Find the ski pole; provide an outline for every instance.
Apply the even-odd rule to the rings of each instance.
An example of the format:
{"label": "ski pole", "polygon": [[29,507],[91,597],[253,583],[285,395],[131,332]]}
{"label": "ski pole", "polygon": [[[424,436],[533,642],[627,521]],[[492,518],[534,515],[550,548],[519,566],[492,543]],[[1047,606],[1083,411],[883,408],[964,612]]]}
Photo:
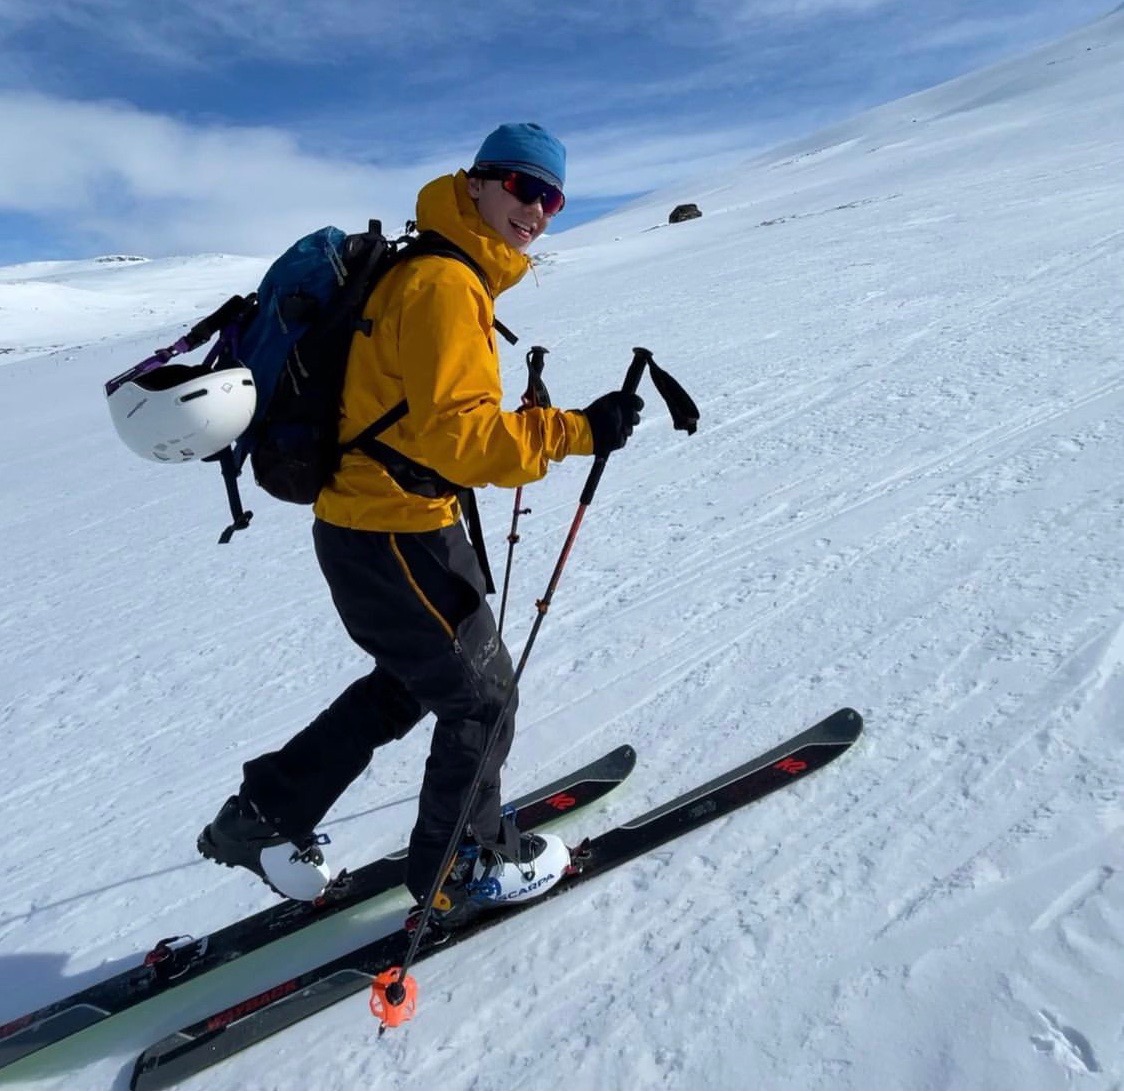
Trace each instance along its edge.
{"label": "ski pole", "polygon": [[[418,918],[402,965],[380,973],[372,985],[371,1011],[381,1019],[379,1035],[389,1026],[396,1026],[412,1017],[416,1006],[417,985],[407,974],[416,957],[438,894],[457,851],[488,762],[515,698],[523,672],[556,590],[586,512],[592,503],[608,460],[608,455],[599,455],[595,459],[582,492],[577,510],[544,594],[536,603],[537,614],[517,665],[503,705],[493,724],[442,861]],[[675,428],[693,434],[697,426],[698,412],[693,401],[673,378],[657,366],[649,349],[636,347],[621,392],[635,395],[645,369],[650,369],[657,390],[663,397],[672,416]]]}
{"label": "ski pole", "polygon": [[[528,370],[528,385],[522,397],[522,407],[527,408],[549,408],[551,403],[542,377],[547,349],[536,345],[529,350],[526,359]],[[508,549],[497,628],[498,635],[502,638],[515,546],[519,541],[518,524],[521,515],[530,513],[531,509],[522,507],[523,485],[516,488],[511,526],[508,537]]]}

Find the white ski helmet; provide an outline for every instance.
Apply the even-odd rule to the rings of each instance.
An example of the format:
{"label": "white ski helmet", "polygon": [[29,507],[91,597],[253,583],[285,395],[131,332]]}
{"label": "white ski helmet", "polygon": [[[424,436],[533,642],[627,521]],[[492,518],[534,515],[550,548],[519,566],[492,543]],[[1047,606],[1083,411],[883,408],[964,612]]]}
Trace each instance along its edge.
{"label": "white ski helmet", "polygon": [[216,454],[242,434],[251,422],[256,407],[256,387],[251,373],[245,366],[213,370],[205,365],[168,364],[150,371],[122,384],[108,396],[111,418],[122,441],[139,456],[159,462],[186,462]]}

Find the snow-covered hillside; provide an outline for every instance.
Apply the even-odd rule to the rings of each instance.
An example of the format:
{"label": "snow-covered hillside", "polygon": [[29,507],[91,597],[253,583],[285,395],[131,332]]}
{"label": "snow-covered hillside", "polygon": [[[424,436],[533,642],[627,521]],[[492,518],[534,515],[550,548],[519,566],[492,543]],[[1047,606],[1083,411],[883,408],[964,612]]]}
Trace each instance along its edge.
{"label": "snow-covered hillside", "polygon": [[[695,394],[703,415],[696,437],[673,433],[655,395],[631,445],[611,460],[529,664],[506,783],[512,795],[624,741],[641,755],[628,786],[562,830],[574,839],[640,813],[847,703],[867,717],[864,740],[826,772],[419,966],[421,1012],[382,1041],[361,997],[333,1008],[185,1086],[201,1088],[1076,1088],[1103,1091],[1124,1086],[1124,72],[1124,10],[1036,54],[903,100],[748,162],[736,175],[686,184],[552,239],[537,274],[500,301],[500,315],[524,340],[550,347],[547,376],[555,403],[578,406],[621,381],[634,345],[644,345]],[[217,469],[143,463],[117,441],[100,386],[261,274],[261,261],[210,256],[173,261],[80,263],[0,269],[0,721],[6,742],[1,795],[8,848],[0,865],[0,1023],[132,963],[162,935],[208,932],[271,901],[266,888],[197,858],[194,836],[239,781],[241,761],[282,742],[368,665],[340,627],[312,557],[308,513],[251,493],[254,527],[217,547],[227,514]],[[158,1037],[396,923],[402,897],[319,927],[1,1073],[0,1082],[50,1089],[125,1087],[134,1054]],[[428,739],[423,729],[377,757],[327,821],[334,864],[352,867],[405,842]],[[528,492],[507,635],[520,649],[576,504],[588,463],[573,459]],[[512,497],[493,489],[482,500],[495,556],[502,555]],[[523,383],[521,348],[505,357],[512,405]],[[668,210],[697,200],[703,218],[666,227]]]}

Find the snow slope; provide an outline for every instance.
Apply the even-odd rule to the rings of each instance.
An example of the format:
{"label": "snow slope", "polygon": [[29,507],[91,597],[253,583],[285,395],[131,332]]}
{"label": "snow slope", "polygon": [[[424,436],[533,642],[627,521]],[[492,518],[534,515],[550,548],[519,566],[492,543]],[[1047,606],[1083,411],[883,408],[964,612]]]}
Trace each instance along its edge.
{"label": "snow slope", "polygon": [[[530,343],[551,347],[547,375],[556,404],[581,405],[622,379],[633,345],[644,345],[694,393],[704,416],[695,438],[673,433],[655,394],[629,448],[612,458],[529,666],[507,782],[512,794],[625,740],[641,753],[630,785],[567,830],[573,838],[642,812],[846,703],[867,716],[865,740],[825,773],[419,967],[421,1014],[380,1042],[361,998],[329,1010],[186,1086],[256,1088],[1075,1088],[1104,1091],[1124,1086],[1124,87],[1124,11],[1049,48],[885,107],[748,162],[736,176],[686,184],[551,240],[537,277],[502,299],[500,315]],[[285,740],[366,666],[339,626],[311,554],[307,513],[253,493],[254,528],[220,548],[224,494],[213,466],[150,466],[118,444],[99,386],[258,275],[260,261],[207,257],[164,262],[14,268],[0,274],[0,561],[0,721],[4,732],[0,1022],[130,964],[160,936],[210,930],[269,902],[266,889],[196,858],[193,837],[238,782],[241,761]],[[405,902],[393,899],[286,943],[0,1074],[0,1083],[37,1088],[123,1088],[136,1051],[162,1035],[394,923]],[[428,739],[424,728],[377,758],[328,818],[336,866],[354,865],[405,841]],[[569,524],[588,464],[574,459],[529,491],[508,637],[518,651]],[[495,556],[502,554],[511,496],[493,489],[482,500]],[[704,218],[668,228],[666,211],[685,199],[699,202]],[[521,352],[507,352],[511,402],[523,383]]]}

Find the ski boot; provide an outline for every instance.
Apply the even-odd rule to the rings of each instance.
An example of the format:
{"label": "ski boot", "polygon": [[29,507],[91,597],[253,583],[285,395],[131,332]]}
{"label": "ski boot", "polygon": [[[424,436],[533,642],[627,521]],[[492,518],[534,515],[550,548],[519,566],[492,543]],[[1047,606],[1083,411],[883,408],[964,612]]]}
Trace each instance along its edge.
{"label": "ski boot", "polygon": [[[487,913],[541,896],[572,869],[570,849],[556,834],[517,833],[517,840],[504,850],[468,843],[462,846],[435,900],[429,926],[441,934],[464,927]],[[420,921],[421,906],[415,906],[407,917],[406,928],[411,932]]]}
{"label": "ski boot", "polygon": [[303,901],[315,901],[325,892],[331,877],[320,847],[329,841],[325,835],[312,834],[295,842],[282,836],[246,797],[237,795],[229,798],[214,819],[200,834],[197,841],[198,850],[205,857],[230,867],[243,867],[254,873],[281,896]]}

